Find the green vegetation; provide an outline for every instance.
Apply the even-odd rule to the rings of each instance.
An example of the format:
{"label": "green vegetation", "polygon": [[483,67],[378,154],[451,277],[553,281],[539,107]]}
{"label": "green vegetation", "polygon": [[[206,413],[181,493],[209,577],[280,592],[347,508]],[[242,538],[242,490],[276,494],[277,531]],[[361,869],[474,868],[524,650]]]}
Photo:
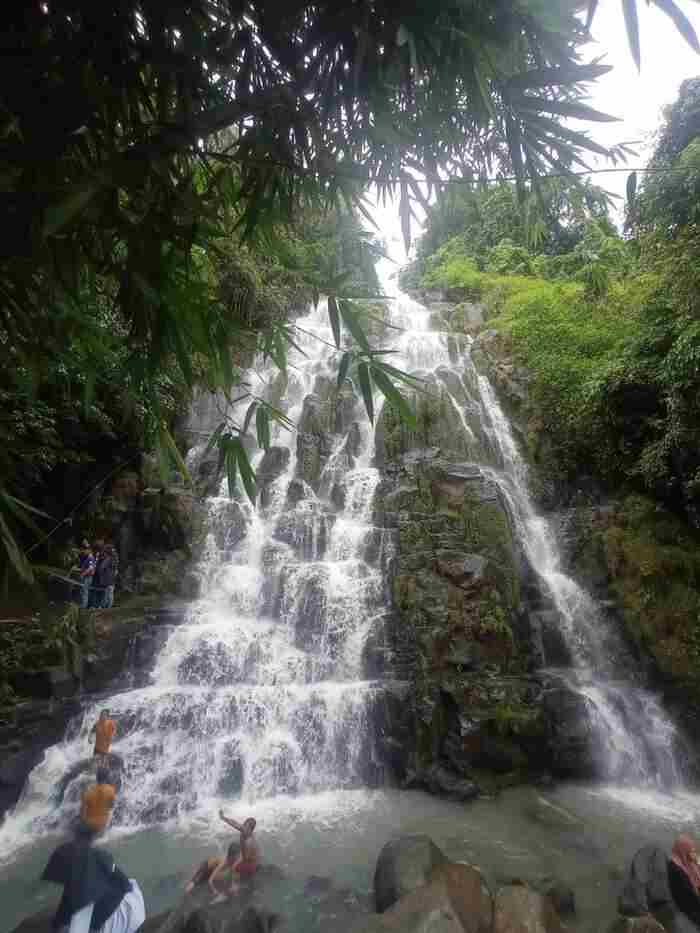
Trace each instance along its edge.
{"label": "green vegetation", "polygon": [[[562,191],[560,183],[547,203],[552,205],[551,229],[565,228],[567,237],[547,237],[538,245],[527,242],[516,214],[506,209],[493,216],[488,240],[473,241],[473,228],[454,234],[428,256],[419,248],[419,259],[405,274],[404,283],[444,289],[454,298],[482,301],[498,339],[480,339],[487,358],[491,347],[523,364],[531,375],[527,410],[520,413],[529,431],[534,457],[543,450],[542,437],[547,439],[546,456],[567,474],[578,476],[582,466],[612,486],[628,483],[696,520],[700,503],[700,245],[695,224],[700,185],[700,80],[685,82],[678,102],[668,111],[651,166],[669,170],[651,173],[637,192],[631,184],[626,239],[617,234],[603,210],[601,195],[589,186],[587,198]],[[497,191],[472,191],[460,195],[463,216],[477,215],[495,200],[504,205],[515,197],[514,189],[499,185]],[[427,238],[441,230],[443,203],[439,200],[428,217]],[[454,214],[454,194],[444,210]],[[451,326],[460,326],[460,315],[452,315]]]}
{"label": "green vegetation", "polygon": [[[51,0],[47,3],[15,4],[3,21],[8,54],[1,57],[1,188],[6,220],[0,240],[0,338],[8,360],[1,379],[0,460],[0,556],[24,580],[33,576],[25,545],[37,535],[29,502],[41,504],[47,484],[83,491],[87,473],[66,471],[67,465],[133,459],[142,450],[157,449],[164,479],[171,465],[184,468],[173,431],[173,416],[199,384],[240,395],[240,367],[258,350],[285,368],[290,314],[310,295],[326,291],[337,347],[349,350],[341,371],[356,378],[369,410],[374,385],[410,420],[411,413],[393,384],[402,378],[371,351],[354,301],[370,296],[345,248],[330,249],[320,226],[365,209],[360,197],[368,183],[397,196],[405,237],[411,235],[411,203],[424,197],[414,180],[416,165],[426,169],[431,182],[442,173],[512,174],[533,180],[532,205],[539,204],[536,179],[546,172],[566,170],[586,152],[606,150],[564,124],[569,116],[596,121],[610,119],[581,102],[589,84],[609,69],[581,58],[596,7],[591,1],[586,22],[578,0],[415,4],[404,7],[343,1],[232,4],[223,0],[129,0],[114,7],[85,0]],[[233,482],[239,477],[251,495],[255,480],[241,439],[242,425],[226,422],[215,435]],[[251,396],[259,443],[265,445],[274,408]],[[698,39],[670,0],[655,0],[694,47]],[[640,58],[634,4],[624,0],[632,54]],[[532,209],[528,228],[544,231],[546,220]],[[66,512],[49,502],[54,519]],[[367,254],[366,241],[349,252]]]}
{"label": "green vegetation", "polygon": [[662,673],[668,677],[681,681],[691,681],[694,691],[700,683],[700,539],[679,519],[665,511],[660,511],[652,500],[639,496],[628,496],[616,510],[608,525],[599,534],[606,563],[611,576],[613,590],[619,598],[627,628],[633,639],[654,657]]}

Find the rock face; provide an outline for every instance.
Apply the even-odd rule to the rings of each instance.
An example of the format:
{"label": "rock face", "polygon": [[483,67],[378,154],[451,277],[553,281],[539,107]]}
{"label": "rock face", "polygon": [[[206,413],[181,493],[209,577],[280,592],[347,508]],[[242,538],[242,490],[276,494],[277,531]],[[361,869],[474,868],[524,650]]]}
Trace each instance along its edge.
{"label": "rock face", "polygon": [[434,449],[408,453],[387,467],[387,478],[379,492],[379,517],[384,524],[397,529],[397,555],[393,564],[392,589],[397,621],[393,627],[395,650],[413,687],[409,707],[401,707],[401,720],[388,722],[389,735],[406,749],[407,735],[411,744],[399,767],[399,776],[406,782],[464,800],[474,798],[484,771],[512,780],[543,767],[547,760],[547,726],[541,682],[530,673],[538,660],[523,606],[522,561],[499,490],[477,465],[446,460]]}

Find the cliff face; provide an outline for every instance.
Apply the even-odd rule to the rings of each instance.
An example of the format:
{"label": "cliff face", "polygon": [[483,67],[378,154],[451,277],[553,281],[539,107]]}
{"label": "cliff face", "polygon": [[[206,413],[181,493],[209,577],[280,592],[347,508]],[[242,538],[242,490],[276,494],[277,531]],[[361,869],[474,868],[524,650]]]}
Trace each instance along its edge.
{"label": "cliff face", "polygon": [[437,449],[412,450],[387,466],[387,475],[378,499],[384,523],[397,528],[397,553],[392,572],[392,590],[395,613],[394,644],[404,660],[403,672],[411,684],[409,705],[403,707],[402,754],[398,769],[403,779],[438,792],[467,796],[500,783],[518,780],[547,766],[547,728],[542,685],[530,672],[537,663],[522,591],[525,581],[507,513],[496,488],[475,465],[444,458]]}
{"label": "cliff face", "polygon": [[[534,573],[515,531],[511,511],[488,466],[481,467],[484,429],[468,412],[461,425],[443,394],[456,392],[442,373],[442,388],[430,385],[428,397],[417,401],[420,429],[410,432],[386,409],[377,428],[377,455],[386,475],[378,491],[378,511],[384,524],[396,529],[396,556],[392,567],[393,645],[411,687],[387,725],[394,764],[401,780],[457,797],[548,774],[583,777],[599,774],[593,714],[584,694],[572,689],[558,670],[570,667],[571,653],[549,594]],[[530,493],[558,539],[562,570],[576,578],[597,602],[611,654],[619,644],[625,677],[639,686],[662,690],[664,703],[693,745],[700,737],[694,697],[700,668],[692,620],[698,609],[697,543],[685,525],[658,505],[622,490],[613,495],[601,489],[584,463],[575,484],[559,471],[530,390],[530,374],[512,359],[505,341],[480,321],[479,306],[444,293],[421,294],[440,328],[452,331],[451,342],[473,337],[471,356],[477,370],[489,378],[528,464]],[[690,773],[696,767],[687,758],[684,763]]]}
{"label": "cliff face", "polygon": [[507,341],[497,332],[483,327],[475,339],[472,354],[477,366],[490,378],[538,477],[535,490],[542,505],[549,510],[559,534],[566,565],[603,604],[627,638],[634,645],[653,685],[662,692],[664,702],[695,744],[700,740],[700,705],[697,700],[700,677],[700,644],[697,626],[700,610],[700,537],[688,522],[651,497],[628,487],[611,488],[598,483],[590,464],[582,463],[576,480],[565,479],[559,470],[547,435],[542,430],[542,413],[528,388],[531,379],[526,369],[515,362]]}

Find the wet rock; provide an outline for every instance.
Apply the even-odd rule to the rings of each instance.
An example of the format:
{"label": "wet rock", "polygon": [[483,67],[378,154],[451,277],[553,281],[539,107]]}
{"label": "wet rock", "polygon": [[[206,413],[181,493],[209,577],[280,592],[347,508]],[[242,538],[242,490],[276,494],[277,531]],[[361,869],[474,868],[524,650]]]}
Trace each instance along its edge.
{"label": "wet rock", "polygon": [[597,770],[595,735],[591,715],[591,705],[588,699],[567,686],[557,686],[545,691],[543,709],[547,727],[547,741],[552,770],[557,774],[563,776],[588,777],[595,775]]}
{"label": "wet rock", "polygon": [[351,458],[357,458],[361,452],[362,446],[362,438],[359,423],[357,422],[353,422],[348,432],[348,435],[346,443],[346,450]]}
{"label": "wet rock", "polygon": [[313,490],[299,478],[292,479],[287,488],[287,506],[292,507],[296,506],[302,500],[313,497]]}
{"label": "wet rock", "polygon": [[186,571],[179,587],[179,595],[186,599],[196,599],[201,595],[202,583],[201,577],[194,571]]}
{"label": "wet rock", "polygon": [[374,876],[374,889],[376,908],[379,913],[384,912],[410,891],[413,891],[426,883],[433,869],[447,860],[444,854],[427,835],[407,835],[391,841],[382,848],[377,863]]}
{"label": "wet rock", "polygon": [[575,897],[575,892],[569,885],[561,881],[556,881],[548,886],[545,892],[558,914],[562,917],[570,916],[576,914]]}
{"label": "wet rock", "polygon": [[[650,915],[632,918],[628,917],[618,917],[608,929],[608,933],[671,933],[671,928],[667,929],[658,922]],[[696,928],[688,921],[686,921],[687,926],[678,928],[677,933],[692,933]]]}
{"label": "wet rock", "polygon": [[437,573],[447,578],[457,586],[468,588],[479,585],[485,580],[488,563],[487,558],[480,555],[446,551],[448,552],[438,552],[435,565]]}
{"label": "wet rock", "polygon": [[333,431],[337,434],[342,435],[351,430],[355,421],[356,415],[357,401],[353,391],[350,385],[346,384],[337,394],[335,399],[333,415]]}
{"label": "wet rock", "polygon": [[289,463],[291,452],[287,447],[271,446],[265,453],[256,471],[256,477],[259,488],[272,482],[283,474]]}
{"label": "wet rock", "polygon": [[449,863],[440,864],[431,874],[431,882],[444,884],[451,904],[458,917],[464,933],[491,933],[494,910],[493,899],[487,883],[481,872],[477,867],[464,863]]}
{"label": "wet rock", "polygon": [[241,541],[247,531],[248,517],[246,510],[238,501],[226,499],[217,501],[215,508],[209,512],[209,527],[214,536],[217,545],[220,549],[233,548]]}
{"label": "wet rock", "polygon": [[493,933],[563,933],[564,928],[553,906],[548,898],[523,885],[510,885],[499,889],[496,895]]}
{"label": "wet rock", "polygon": [[232,797],[240,793],[243,784],[244,774],[243,761],[238,742],[234,740],[227,742],[222,750],[222,763],[219,777],[218,790],[219,795],[223,797]]}
{"label": "wet rock", "polygon": [[311,876],[306,882],[304,886],[304,895],[308,897],[318,897],[327,893],[332,889],[333,885],[332,878],[325,876]]}
{"label": "wet rock", "polygon": [[537,645],[536,650],[539,657],[539,665],[549,667],[567,667],[571,665],[572,657],[563,634],[559,614],[553,610],[529,612],[529,620],[533,640]]}
{"label": "wet rock", "polygon": [[38,699],[63,699],[73,696],[79,688],[79,681],[73,674],[60,667],[51,667],[43,670],[33,671],[24,670],[11,672],[8,679],[13,689],[22,695]]}
{"label": "wet rock", "polygon": [[[444,884],[438,881],[431,884],[424,885],[406,895],[385,912],[374,916],[353,929],[353,933],[385,933],[390,930],[396,933],[465,933],[460,921],[451,903]],[[488,933],[485,928],[482,933]]]}
{"label": "wet rock", "polygon": [[420,782],[432,793],[460,801],[465,802],[476,799],[480,792],[479,785],[458,774],[448,767],[440,763],[436,763],[420,773]]}

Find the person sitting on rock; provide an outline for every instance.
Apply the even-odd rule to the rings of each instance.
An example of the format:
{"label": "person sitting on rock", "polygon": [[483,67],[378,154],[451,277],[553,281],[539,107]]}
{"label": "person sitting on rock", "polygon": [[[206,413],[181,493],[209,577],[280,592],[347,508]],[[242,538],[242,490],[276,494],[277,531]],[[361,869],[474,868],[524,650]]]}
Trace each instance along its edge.
{"label": "person sitting on rock", "polygon": [[233,871],[231,887],[231,893],[235,893],[238,889],[237,878],[251,878],[257,870],[260,857],[260,852],[257,842],[253,837],[256,826],[256,820],[250,816],[241,824],[234,820],[225,816],[224,811],[220,810],[219,815],[222,820],[240,833],[240,854],[233,866]]}
{"label": "person sitting on rock", "polygon": [[194,888],[207,883],[212,894],[218,896],[219,892],[215,885],[215,881],[220,878],[228,870],[232,871],[238,859],[239,853],[239,846],[233,842],[229,847],[225,856],[220,855],[208,857],[200,864],[192,878],[185,886],[185,893],[190,894]]}
{"label": "person sitting on rock", "polygon": [[59,846],[52,854],[42,875],[42,880],[49,881],[63,886],[63,894],[52,924],[54,930],[61,930],[67,933],[90,933],[90,929],[105,933],[135,933],[145,921],[145,907],[142,893],[135,879],[128,877],[117,867],[110,853],[92,846],[89,836],[79,835],[74,839]]}
{"label": "person sitting on rock", "polygon": [[110,747],[116,733],[116,723],[111,717],[109,708],[101,711],[99,719],[91,731],[95,731],[95,741],[93,754],[99,767],[100,765],[105,767],[109,764],[108,757],[110,754]]}
{"label": "person sitting on rock", "polygon": [[697,848],[692,838],[687,835],[680,835],[674,842],[672,850],[672,856],[668,864],[668,881],[675,906],[700,929],[700,865],[698,861]]}
{"label": "person sitting on rock", "polygon": [[95,784],[89,786],[83,793],[81,798],[80,825],[81,830],[88,835],[98,835],[106,829],[116,800],[116,789],[106,768],[100,767],[97,772],[97,779]]}

